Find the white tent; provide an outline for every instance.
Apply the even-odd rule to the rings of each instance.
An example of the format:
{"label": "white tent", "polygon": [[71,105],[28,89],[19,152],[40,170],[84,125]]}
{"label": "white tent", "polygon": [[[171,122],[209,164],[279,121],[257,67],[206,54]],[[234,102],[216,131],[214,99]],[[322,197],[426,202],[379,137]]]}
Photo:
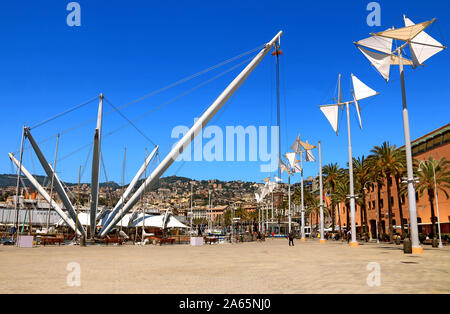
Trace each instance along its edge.
{"label": "white tent", "polygon": [[[157,216],[146,215],[144,218],[140,217],[133,222],[133,227],[146,227],[163,228],[163,223],[164,215],[155,215]],[[166,226],[166,228],[189,228],[174,217],[170,214],[167,219]]]}

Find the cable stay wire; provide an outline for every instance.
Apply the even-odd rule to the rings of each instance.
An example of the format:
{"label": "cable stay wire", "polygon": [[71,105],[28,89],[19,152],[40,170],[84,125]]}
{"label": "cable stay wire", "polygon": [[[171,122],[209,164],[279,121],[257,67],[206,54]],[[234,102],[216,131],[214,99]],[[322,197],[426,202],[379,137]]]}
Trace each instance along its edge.
{"label": "cable stay wire", "polygon": [[29,128],[31,129],[34,129],[39,127],[54,120],[67,114],[88,104],[99,98],[99,96],[97,96],[87,101],[77,105],[62,112],[52,117],[38,123]]}
{"label": "cable stay wire", "polygon": [[[194,74],[193,74],[166,86],[140,97],[125,104],[118,106],[116,110],[113,110],[103,115],[105,116],[109,115],[113,113],[118,109],[123,109],[128,107],[141,101],[170,89],[209,72],[241,58],[254,52],[265,46],[261,45],[250,50],[228,59]],[[80,104],[71,108],[52,117],[32,126],[30,129],[33,129],[45,124],[73,111],[82,107],[99,98],[97,95],[96,97],[86,102]],[[65,134],[75,130],[91,122],[96,120],[96,116],[70,128],[61,131],[60,134]],[[39,142],[41,144],[57,136],[57,133]]]}
{"label": "cable stay wire", "polygon": [[[249,58],[238,64],[224,71],[210,79],[202,83],[179,95],[174,97],[145,113],[130,121],[135,122],[142,119],[150,114],[159,110],[179,99],[191,93],[201,87],[221,77],[229,72],[246,63],[250,61],[253,58]],[[94,143],[92,142],[84,145],[78,148],[72,152],[57,160],[60,161],[72,156],[76,153],[92,145]],[[131,123],[127,123],[102,135],[102,139],[108,137],[126,127]],[[206,108],[204,111],[208,110]]]}
{"label": "cable stay wire", "polygon": [[147,140],[154,146],[156,146],[156,144],[142,131],[130,120],[116,107],[105,97],[104,100],[114,109],[132,126]]}

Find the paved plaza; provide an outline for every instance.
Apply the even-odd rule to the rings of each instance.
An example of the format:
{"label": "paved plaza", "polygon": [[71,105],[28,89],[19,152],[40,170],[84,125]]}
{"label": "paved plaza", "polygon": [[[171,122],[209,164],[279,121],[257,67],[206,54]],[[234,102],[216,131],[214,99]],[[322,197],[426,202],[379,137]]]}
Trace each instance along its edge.
{"label": "paved plaza", "polygon": [[[347,243],[332,241],[322,245],[318,241],[296,242],[294,247],[289,247],[287,239],[268,239],[264,242],[206,245],[199,248],[186,245],[140,246],[127,245],[121,246],[92,246],[88,247],[66,246],[41,247],[26,249],[4,246],[0,247],[0,293],[218,293],[243,293],[248,294],[277,293],[450,293],[450,247],[439,249],[425,246],[423,255],[404,254],[400,245],[365,243],[356,248],[350,248]],[[80,265],[79,286],[67,284],[74,280],[73,272],[77,268],[72,265]]]}

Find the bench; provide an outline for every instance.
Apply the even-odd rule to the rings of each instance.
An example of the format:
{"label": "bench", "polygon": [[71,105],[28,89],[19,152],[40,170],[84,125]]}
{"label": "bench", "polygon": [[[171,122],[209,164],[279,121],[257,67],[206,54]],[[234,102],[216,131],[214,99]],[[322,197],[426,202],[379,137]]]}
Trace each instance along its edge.
{"label": "bench", "polygon": [[218,240],[218,238],[209,238],[205,237],[204,239],[205,243],[209,243],[211,245],[212,243],[216,243]]}
{"label": "bench", "polygon": [[111,243],[115,244],[118,243],[116,244],[122,245],[124,241],[124,239],[122,238],[116,237],[113,237],[109,238],[105,238],[103,243],[107,245]]}
{"label": "bench", "polygon": [[47,245],[54,244],[58,243],[58,245],[62,245],[61,244],[64,240],[64,238],[62,237],[56,236],[58,237],[41,237],[41,239],[40,243],[44,245],[44,246]]}
{"label": "bench", "polygon": [[157,238],[157,240],[159,243],[159,245],[161,245],[165,243],[175,244],[173,243],[175,243],[175,239],[173,238]]}

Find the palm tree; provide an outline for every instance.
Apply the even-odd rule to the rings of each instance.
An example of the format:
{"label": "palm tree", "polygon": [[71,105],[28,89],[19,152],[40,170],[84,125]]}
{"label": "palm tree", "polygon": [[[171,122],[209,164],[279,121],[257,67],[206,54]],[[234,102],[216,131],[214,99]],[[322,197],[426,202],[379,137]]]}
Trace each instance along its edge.
{"label": "palm tree", "polygon": [[[305,210],[305,215],[308,216],[316,216],[316,223],[317,227],[319,225],[320,207],[320,202],[319,198],[314,195],[310,192],[305,190],[304,195],[304,200],[306,209]],[[324,204],[323,209],[324,219],[330,215],[329,210]]]}
{"label": "palm tree", "polygon": [[361,232],[361,237],[363,233],[368,232],[367,210],[366,206],[364,188],[366,183],[370,181],[369,176],[369,171],[370,169],[368,165],[368,160],[364,156],[353,159],[353,171],[355,179],[355,183],[357,183],[359,192],[362,197],[357,199],[357,203],[359,204],[361,211]]}
{"label": "palm tree", "polygon": [[447,199],[449,198],[448,191],[447,193],[446,189],[450,189],[450,162],[444,158],[437,160],[430,156],[427,162],[420,163],[420,167],[417,173],[419,179],[419,183],[415,186],[421,195],[425,191],[427,192],[430,205],[432,222],[432,236],[435,237],[436,233],[436,227],[435,223],[436,219],[434,209],[435,191],[435,181],[436,183],[436,187],[438,190],[443,192]]}
{"label": "palm tree", "polygon": [[[347,220],[346,227],[347,231],[348,230],[349,222],[349,211],[348,213],[349,205],[349,200],[347,197],[349,194],[349,190],[350,190],[349,186],[348,177],[341,177],[336,183],[335,187],[335,191],[332,195],[331,197],[333,204],[344,203],[346,207]],[[340,212],[339,215],[339,227],[341,227],[340,216]]]}
{"label": "palm tree", "polygon": [[[322,168],[323,176],[324,174],[325,189],[329,189],[331,196],[334,194],[337,182],[339,181],[343,174],[343,169],[339,167],[337,163],[331,163],[326,165]],[[331,212],[332,226],[332,230],[334,233],[336,223],[335,222],[335,207],[336,203],[332,201],[331,204]]]}
{"label": "palm tree", "polygon": [[403,165],[398,157],[398,150],[396,149],[396,145],[391,146],[389,142],[385,142],[380,146],[375,146],[370,152],[374,155],[372,160],[374,164],[373,167],[378,168],[379,172],[383,178],[387,181],[387,192],[388,200],[387,198],[388,210],[389,236],[391,243],[393,240],[393,236],[394,232],[393,227],[391,193],[392,181],[392,177],[398,169],[403,169]]}
{"label": "palm tree", "polygon": [[405,235],[405,230],[403,221],[404,221],[402,202],[402,195],[405,193],[402,191],[401,182],[401,178],[405,175],[406,171],[406,156],[405,151],[401,150],[397,150],[397,154],[395,156],[397,160],[395,163],[396,167],[394,169],[393,173],[397,191],[397,201],[399,209],[399,216],[401,228],[401,232],[402,236]]}
{"label": "palm tree", "polygon": [[382,234],[383,234],[384,230],[382,230],[383,227],[381,221],[382,221],[381,202],[381,191],[384,184],[383,176],[381,171],[376,162],[376,156],[372,155],[371,155],[367,157],[368,161],[368,164],[369,178],[372,182],[376,183],[377,197],[377,207],[379,223],[378,222],[378,227],[377,234],[379,239]]}

